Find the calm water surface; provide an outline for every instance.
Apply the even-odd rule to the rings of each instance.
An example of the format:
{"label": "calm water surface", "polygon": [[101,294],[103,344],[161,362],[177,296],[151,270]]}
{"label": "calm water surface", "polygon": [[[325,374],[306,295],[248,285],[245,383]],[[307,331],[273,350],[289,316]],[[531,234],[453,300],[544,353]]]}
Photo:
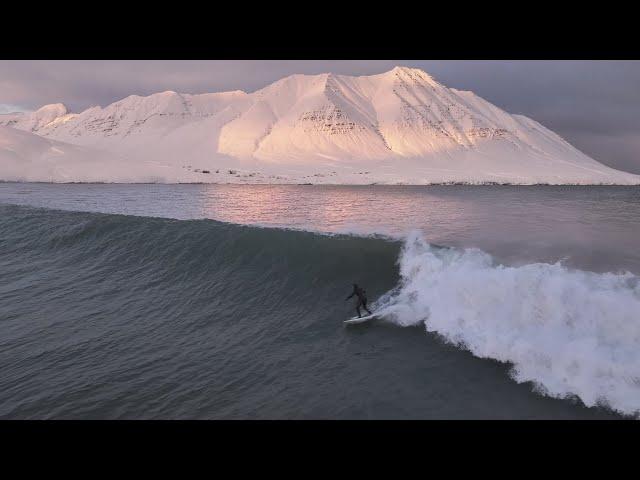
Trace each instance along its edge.
{"label": "calm water surface", "polygon": [[570,264],[596,270],[627,269],[640,274],[640,187],[522,186],[471,187],[459,186],[314,186],[174,185],[88,185],[0,184],[0,202],[60,209],[183,219],[211,219],[240,224],[290,228],[331,233],[376,234],[401,238],[413,229],[420,229],[430,242],[459,247],[478,247],[505,261],[518,262],[565,260]]}

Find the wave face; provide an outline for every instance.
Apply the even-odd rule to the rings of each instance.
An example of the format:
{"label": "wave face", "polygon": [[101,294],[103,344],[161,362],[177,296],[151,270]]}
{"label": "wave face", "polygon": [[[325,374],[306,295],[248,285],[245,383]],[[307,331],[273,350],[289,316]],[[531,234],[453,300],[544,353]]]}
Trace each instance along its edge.
{"label": "wave face", "polygon": [[535,264],[513,267],[496,264],[490,255],[476,249],[457,250],[437,249],[425,242],[420,232],[413,232],[406,241],[400,257],[401,285],[380,299],[380,309],[393,322],[403,326],[423,324],[428,332],[436,332],[449,342],[472,352],[475,356],[494,359],[512,364],[512,377],[518,382],[535,382],[540,393],[561,398],[576,396],[587,406],[604,405],[624,414],[637,414],[640,409],[640,331],[640,285],[639,278],[631,274],[600,274],[568,269],[560,264]]}
{"label": "wave face", "polygon": [[[342,320],[353,314],[351,305],[344,302],[353,281],[366,281],[370,295],[379,295],[398,282],[396,260],[400,245],[380,240],[315,235],[311,233],[247,227],[206,220],[179,220],[63,211],[0,205],[0,324],[4,329],[0,341],[0,364],[4,365],[0,386],[0,417],[19,418],[259,418],[299,417],[302,413],[332,416],[316,404],[326,393],[327,383],[348,373],[339,351],[344,350]],[[292,388],[292,376],[308,372],[307,388]],[[299,391],[313,392],[324,387],[305,402]],[[274,391],[282,390],[274,401]]]}
{"label": "wave face", "polygon": [[403,243],[380,239],[239,226],[208,220],[181,220],[60,211],[0,204],[0,323],[3,333],[0,339],[0,418],[467,418],[503,415],[510,418],[590,416],[569,402],[553,403],[508,380],[504,372],[444,343],[383,322],[345,329],[341,321],[354,314],[351,304],[344,301],[354,280],[365,285],[375,306],[390,322],[403,326],[421,325],[477,356],[511,364],[516,382],[535,382],[540,392],[553,397],[578,396],[586,406],[603,405],[630,415],[640,408],[640,323],[640,289],[637,276],[571,271],[561,265],[535,264],[516,267],[497,266],[490,256],[478,250],[458,250],[428,245],[416,231]]}

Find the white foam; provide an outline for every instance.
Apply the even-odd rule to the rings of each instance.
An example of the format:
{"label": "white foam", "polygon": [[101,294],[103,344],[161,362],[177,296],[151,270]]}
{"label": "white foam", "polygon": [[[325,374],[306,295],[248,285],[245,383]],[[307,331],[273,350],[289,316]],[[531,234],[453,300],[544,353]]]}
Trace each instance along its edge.
{"label": "white foam", "polygon": [[640,279],[630,273],[595,273],[569,269],[560,264],[534,264],[512,267],[496,264],[491,256],[477,249],[458,250],[434,248],[427,243],[420,232],[412,232],[407,239],[399,260],[401,277],[401,285],[378,302],[382,313],[393,322],[403,326],[424,324],[428,332],[436,332],[449,342],[469,350],[478,357],[495,359],[513,364],[512,377],[518,382],[533,381],[541,393],[561,398],[577,395],[587,406],[603,405],[622,413],[637,416],[640,412]]}

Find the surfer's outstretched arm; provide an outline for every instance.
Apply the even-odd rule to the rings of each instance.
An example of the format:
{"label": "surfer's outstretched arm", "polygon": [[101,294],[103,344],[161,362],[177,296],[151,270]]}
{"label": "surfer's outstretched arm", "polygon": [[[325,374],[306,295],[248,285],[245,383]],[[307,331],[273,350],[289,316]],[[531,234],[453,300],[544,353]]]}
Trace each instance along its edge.
{"label": "surfer's outstretched arm", "polygon": [[354,288],[354,289],[352,293],[345,299],[345,301],[350,299],[351,298],[357,293],[355,287]]}

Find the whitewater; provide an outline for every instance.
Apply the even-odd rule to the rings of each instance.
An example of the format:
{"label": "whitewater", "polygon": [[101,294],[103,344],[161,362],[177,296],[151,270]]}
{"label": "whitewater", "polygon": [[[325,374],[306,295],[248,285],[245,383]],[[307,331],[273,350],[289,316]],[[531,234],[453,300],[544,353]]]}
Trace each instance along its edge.
{"label": "whitewater", "polygon": [[[635,246],[640,221],[640,203],[635,187],[360,187],[153,185],[144,186],[0,184],[1,221],[0,262],[6,274],[0,284],[0,313],[7,334],[0,344],[6,374],[0,382],[0,417],[11,418],[610,418],[611,412],[635,418],[640,411],[640,257]],[[352,315],[352,305],[343,302],[353,280],[364,283],[382,320],[364,326],[343,328],[342,321]]]}
{"label": "whitewater", "polygon": [[517,267],[500,266],[490,255],[477,249],[457,250],[435,248],[428,244],[420,232],[413,232],[405,241],[399,261],[402,280],[400,286],[382,297],[375,306],[377,314],[401,326],[421,325],[459,347],[470,350],[477,357],[494,359],[512,364],[511,377],[518,382],[534,382],[540,393],[560,398],[576,396],[587,406],[604,405],[624,414],[637,415],[640,409],[640,323],[637,316],[640,306],[640,278],[632,274],[594,273],[569,269],[560,264],[533,264]]}

